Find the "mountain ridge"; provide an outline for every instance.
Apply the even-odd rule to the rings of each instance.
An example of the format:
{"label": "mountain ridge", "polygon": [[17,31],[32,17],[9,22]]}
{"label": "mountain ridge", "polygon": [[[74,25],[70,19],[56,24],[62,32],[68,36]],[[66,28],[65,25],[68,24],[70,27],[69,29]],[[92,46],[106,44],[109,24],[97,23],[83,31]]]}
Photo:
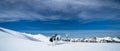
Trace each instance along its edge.
{"label": "mountain ridge", "polygon": [[[10,36],[15,37],[23,39],[27,39],[33,41],[44,41],[46,40],[42,40],[43,38],[48,39],[47,37],[41,34],[35,35],[24,33],[19,32],[12,30],[0,27],[0,31],[1,35],[0,36],[3,36],[4,33],[4,36],[8,35],[12,35]],[[42,39],[40,39],[41,37]],[[37,37],[36,38],[36,36],[37,36]]]}

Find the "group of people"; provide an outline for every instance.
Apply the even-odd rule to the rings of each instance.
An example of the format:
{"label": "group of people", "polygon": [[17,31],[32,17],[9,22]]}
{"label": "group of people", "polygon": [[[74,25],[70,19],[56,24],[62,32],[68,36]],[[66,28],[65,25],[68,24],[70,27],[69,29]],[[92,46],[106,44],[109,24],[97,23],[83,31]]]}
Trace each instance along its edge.
{"label": "group of people", "polygon": [[52,42],[58,41],[62,39],[61,38],[60,35],[56,34],[50,38],[49,41]]}

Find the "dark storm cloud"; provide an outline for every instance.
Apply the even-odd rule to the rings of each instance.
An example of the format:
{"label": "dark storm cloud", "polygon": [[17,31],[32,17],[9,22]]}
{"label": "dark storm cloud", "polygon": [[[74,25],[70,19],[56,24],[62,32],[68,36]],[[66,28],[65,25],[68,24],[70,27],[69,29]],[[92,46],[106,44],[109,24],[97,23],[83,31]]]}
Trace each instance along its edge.
{"label": "dark storm cloud", "polygon": [[37,20],[42,21],[59,20],[82,20],[84,22],[98,21],[107,20],[120,20],[120,8],[119,4],[120,6],[120,1],[118,0],[0,0],[0,22],[18,21],[21,20],[34,20],[32,21]]}

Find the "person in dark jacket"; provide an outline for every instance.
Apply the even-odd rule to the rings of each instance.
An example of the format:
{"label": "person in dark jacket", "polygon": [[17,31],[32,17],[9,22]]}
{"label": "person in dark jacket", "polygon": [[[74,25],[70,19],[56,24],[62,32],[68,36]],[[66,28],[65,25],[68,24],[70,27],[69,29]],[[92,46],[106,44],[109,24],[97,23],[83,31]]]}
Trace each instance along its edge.
{"label": "person in dark jacket", "polygon": [[61,40],[60,35],[56,34],[55,35],[51,37],[49,41],[52,42]]}

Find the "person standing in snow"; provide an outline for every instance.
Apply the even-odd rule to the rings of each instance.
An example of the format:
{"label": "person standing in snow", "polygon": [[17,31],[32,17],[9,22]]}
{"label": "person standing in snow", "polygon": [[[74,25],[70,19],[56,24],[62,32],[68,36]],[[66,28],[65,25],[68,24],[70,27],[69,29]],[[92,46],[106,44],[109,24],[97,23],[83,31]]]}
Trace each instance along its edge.
{"label": "person standing in snow", "polygon": [[61,39],[60,35],[56,34],[55,35],[51,37],[49,41],[52,42],[61,40]]}

